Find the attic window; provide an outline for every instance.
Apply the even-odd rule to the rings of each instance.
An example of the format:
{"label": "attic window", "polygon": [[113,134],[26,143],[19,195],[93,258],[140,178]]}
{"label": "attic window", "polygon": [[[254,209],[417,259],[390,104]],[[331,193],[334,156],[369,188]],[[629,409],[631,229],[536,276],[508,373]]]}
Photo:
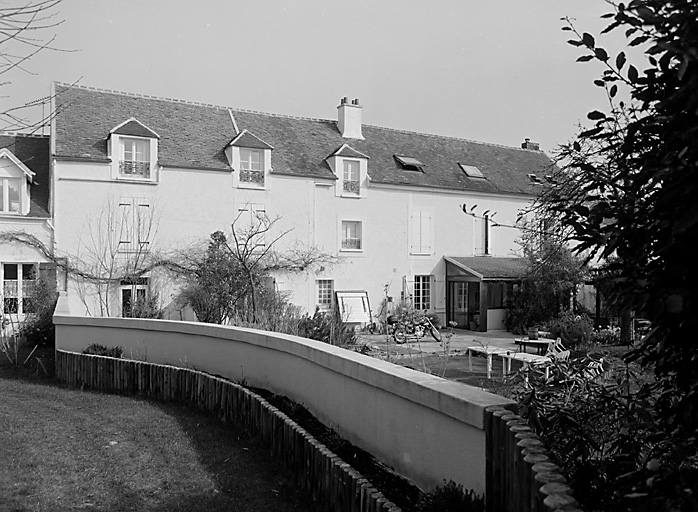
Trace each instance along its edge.
{"label": "attic window", "polygon": [[531,181],[536,184],[541,184],[543,183],[541,179],[536,175],[532,173],[528,174],[528,176]]}
{"label": "attic window", "polygon": [[399,163],[404,170],[407,170],[424,172],[423,170],[424,164],[415,158],[407,156],[394,155],[395,160]]}
{"label": "attic window", "polygon": [[476,166],[466,165],[459,163],[458,164],[462,170],[468,177],[475,178],[484,178],[484,176],[481,172]]}

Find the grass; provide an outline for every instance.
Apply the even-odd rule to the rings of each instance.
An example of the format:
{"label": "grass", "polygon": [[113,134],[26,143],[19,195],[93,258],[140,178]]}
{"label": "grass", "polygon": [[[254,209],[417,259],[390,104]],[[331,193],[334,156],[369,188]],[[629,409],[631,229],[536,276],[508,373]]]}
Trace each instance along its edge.
{"label": "grass", "polygon": [[113,511],[258,511],[269,510],[294,512],[320,510],[309,497],[297,491],[278,465],[269,457],[265,448],[233,426],[220,423],[216,418],[181,405],[156,403],[140,399],[66,389],[54,385],[53,381],[36,373],[19,370],[5,361],[0,366],[0,511],[86,510]]}

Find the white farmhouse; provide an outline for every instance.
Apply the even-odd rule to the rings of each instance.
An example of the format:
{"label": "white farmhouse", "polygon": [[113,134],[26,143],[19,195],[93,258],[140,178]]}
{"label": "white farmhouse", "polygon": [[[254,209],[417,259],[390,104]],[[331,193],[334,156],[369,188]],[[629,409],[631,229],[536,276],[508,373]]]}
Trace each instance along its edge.
{"label": "white farmhouse", "polygon": [[[129,219],[126,228],[120,226],[115,250],[125,259],[144,251],[182,248],[205,240],[216,230],[230,232],[232,219],[261,211],[271,218],[280,217],[274,229],[291,232],[278,243],[287,247],[301,243],[342,257],[341,264],[302,273],[276,276],[275,287],[290,292],[291,301],[309,310],[330,308],[339,292],[365,292],[375,315],[386,293],[394,301],[411,300],[415,307],[480,331],[503,328],[504,299],[525,266],[519,256],[517,218],[539,191],[538,178],[550,173],[551,160],[530,141],[515,148],[441,136],[363,125],[359,100],[341,99],[335,119],[299,118],[55,83],[56,116],[51,131],[52,171],[52,211],[57,255],[85,259],[109,234],[110,218]],[[121,283],[116,307],[106,313],[119,316],[136,294],[147,295],[157,276]],[[71,282],[71,307],[96,313],[95,299]],[[166,304],[174,299],[176,288],[160,282],[157,289]],[[462,205],[475,209],[477,216],[464,214]],[[354,307],[363,308],[366,302],[353,300]]]}

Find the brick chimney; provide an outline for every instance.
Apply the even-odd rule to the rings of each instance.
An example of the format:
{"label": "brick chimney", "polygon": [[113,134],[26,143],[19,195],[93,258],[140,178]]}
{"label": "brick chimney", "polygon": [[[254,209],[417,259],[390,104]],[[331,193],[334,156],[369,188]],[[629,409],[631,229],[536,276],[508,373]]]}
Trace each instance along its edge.
{"label": "brick chimney", "polygon": [[362,132],[361,105],[360,107],[358,99],[354,99],[350,103],[347,97],[343,97],[338,108],[338,121],[337,125],[342,137],[353,139],[363,139]]}
{"label": "brick chimney", "polygon": [[525,138],[525,141],[521,144],[521,148],[524,149],[536,151],[540,151],[540,144],[536,142],[531,142],[529,138]]}

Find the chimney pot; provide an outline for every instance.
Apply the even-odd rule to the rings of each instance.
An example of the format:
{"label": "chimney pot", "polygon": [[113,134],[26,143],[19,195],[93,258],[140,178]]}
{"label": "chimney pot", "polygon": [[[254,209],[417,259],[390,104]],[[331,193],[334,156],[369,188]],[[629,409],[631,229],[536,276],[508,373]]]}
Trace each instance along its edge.
{"label": "chimney pot", "polygon": [[348,97],[343,97],[341,101],[341,104],[347,104],[348,102]]}

